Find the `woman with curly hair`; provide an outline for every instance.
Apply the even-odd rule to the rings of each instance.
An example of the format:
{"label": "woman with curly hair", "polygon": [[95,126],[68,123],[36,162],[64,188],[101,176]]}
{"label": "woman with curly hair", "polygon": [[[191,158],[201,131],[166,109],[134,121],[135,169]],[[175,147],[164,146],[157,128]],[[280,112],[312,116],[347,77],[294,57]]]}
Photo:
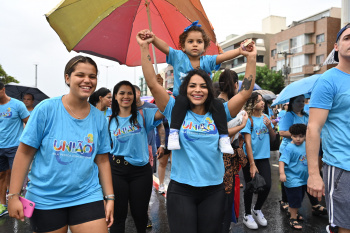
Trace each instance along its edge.
{"label": "woman with curly hair", "polygon": [[265,103],[261,94],[254,91],[246,103],[244,108],[247,113],[249,118],[245,127],[240,133],[243,134],[245,143],[243,148],[248,158],[248,163],[243,169],[244,177],[246,184],[252,180],[258,172],[265,180],[266,184],[263,188],[263,191],[259,192],[257,202],[252,206],[253,193],[245,190],[244,197],[245,215],[242,222],[250,229],[258,229],[258,224],[262,226],[267,226],[267,220],[265,219],[261,209],[268,196],[271,186],[271,172],[269,160],[270,156],[270,140],[274,140],[276,136],[273,126],[267,115],[263,114]]}

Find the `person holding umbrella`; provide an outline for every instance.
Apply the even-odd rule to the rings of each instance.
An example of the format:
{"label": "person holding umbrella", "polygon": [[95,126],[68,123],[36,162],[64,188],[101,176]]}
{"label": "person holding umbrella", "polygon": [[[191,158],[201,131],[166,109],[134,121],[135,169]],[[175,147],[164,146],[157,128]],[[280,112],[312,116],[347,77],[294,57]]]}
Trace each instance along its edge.
{"label": "person holding umbrella", "polygon": [[27,109],[30,113],[34,110],[34,95],[30,93],[25,93],[27,94],[24,94],[23,98],[23,102],[25,105]]}
{"label": "person holding umbrella", "polygon": [[[349,80],[350,76],[350,24],[347,24],[338,32],[334,46],[335,51],[334,56],[334,60],[340,62],[337,66],[325,72],[318,80],[311,95],[310,104],[310,116],[306,139],[306,150],[307,154],[309,178],[307,184],[307,191],[319,200],[325,195],[327,207],[329,210],[329,221],[328,232],[337,232],[341,233],[350,232],[350,198],[349,200],[350,187],[349,183],[350,177],[350,152],[349,148],[350,144],[349,134],[350,130],[349,118],[350,112],[350,84]],[[323,181],[320,175],[319,168],[319,151],[321,130],[322,130],[323,168]]]}
{"label": "person holding umbrella", "polygon": [[[180,93],[188,99],[191,107],[186,112],[184,123],[179,132],[182,145],[181,149],[172,151],[173,155],[171,171],[171,180],[168,187],[167,196],[167,209],[169,226],[172,233],[198,232],[217,233],[223,220],[225,193],[223,182],[224,170],[223,156],[219,148],[219,135],[211,113],[211,108],[214,97],[212,82],[206,71],[199,69],[193,69],[185,76],[180,88]],[[149,45],[154,38],[147,38],[137,35],[137,41],[140,45],[143,74],[159,108],[171,124],[172,118],[172,113],[175,103],[175,99],[171,98],[163,87],[158,84],[149,53]],[[226,124],[232,117],[237,115],[252,92],[255,81],[256,67],[256,48],[252,42],[250,52],[242,50],[242,54],[247,58],[247,66],[242,90],[224,104]]]}
{"label": "person holding umbrella", "polygon": [[17,99],[11,98],[6,94],[4,85],[0,80],[0,130],[1,134],[0,141],[0,217],[8,213],[6,202],[6,192],[11,175],[11,171],[16,152],[19,144],[19,138],[22,133],[23,129],[23,123],[26,124],[29,117],[29,113],[23,103]]}
{"label": "person holding umbrella", "polygon": [[20,144],[16,154],[8,197],[9,211],[10,216],[23,221],[23,206],[19,198],[20,191],[31,161],[33,161],[32,168],[29,174],[30,183],[25,197],[36,204],[30,221],[34,232],[67,232],[68,226],[72,232],[101,233],[107,233],[109,228],[113,223],[114,197],[110,165],[107,153],[110,151],[110,142],[108,132],[108,125],[101,111],[89,104],[87,100],[96,88],[98,71],[96,63],[90,57],[75,56],[66,64],[64,80],[69,89],[69,93],[63,96],[52,98],[41,102],[32,113],[20,139]]}

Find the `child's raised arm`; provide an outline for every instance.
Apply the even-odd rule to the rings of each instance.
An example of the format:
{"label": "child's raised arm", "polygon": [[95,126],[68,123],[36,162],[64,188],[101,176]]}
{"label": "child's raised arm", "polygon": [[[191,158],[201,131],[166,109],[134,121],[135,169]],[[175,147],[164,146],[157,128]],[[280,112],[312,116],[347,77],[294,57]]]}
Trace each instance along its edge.
{"label": "child's raised arm", "polygon": [[151,42],[152,44],[153,42],[154,46],[166,55],[170,54],[169,53],[169,45],[164,41],[156,36],[154,33],[147,29],[144,29],[137,34],[141,36],[139,37],[144,40],[145,39],[151,38],[152,39]]}
{"label": "child's raised arm", "polygon": [[140,46],[141,52],[141,61],[143,73],[147,84],[151,92],[155,99],[155,101],[159,110],[163,112],[168,102],[170,97],[169,96],[165,89],[157,82],[156,75],[151,61],[151,57],[149,53],[149,43],[151,43],[152,39],[153,38],[148,38],[142,39],[139,33],[136,37],[137,41]]}
{"label": "child's raised arm", "polygon": [[[247,40],[246,40],[242,42],[239,48],[227,51],[224,53],[218,55],[216,59],[216,64],[220,64],[225,61],[232,59],[240,55],[243,55],[243,51],[242,46]],[[254,42],[250,42],[252,43],[246,42],[250,44],[248,44],[246,48],[247,51],[249,52],[253,51],[253,48]]]}

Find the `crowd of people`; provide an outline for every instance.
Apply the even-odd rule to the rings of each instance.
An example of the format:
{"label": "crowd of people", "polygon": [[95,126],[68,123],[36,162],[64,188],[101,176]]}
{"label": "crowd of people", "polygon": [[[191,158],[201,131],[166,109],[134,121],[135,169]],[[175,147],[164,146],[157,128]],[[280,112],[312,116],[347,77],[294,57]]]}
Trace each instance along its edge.
{"label": "crowd of people", "polygon": [[[338,66],[327,71],[318,81],[312,93],[310,104],[305,107],[304,95],[293,97],[277,111],[268,110],[269,105],[260,93],[253,91],[255,82],[257,53],[254,41],[243,41],[238,48],[216,55],[203,55],[211,42],[198,22],[193,22],[179,37],[179,50],[172,48],[152,32],[146,29],[139,32],[136,38],[140,48],[143,74],[156,104],[141,101],[141,89],[127,81],[119,81],[112,90],[101,88],[96,91],[98,67],[90,57],[74,56],[66,65],[64,72],[64,82],[70,88],[67,94],[46,100],[33,107],[34,96],[28,93],[24,95],[22,102],[6,95],[4,84],[0,83],[0,194],[0,217],[8,213],[14,218],[24,221],[23,206],[20,198],[23,185],[27,188],[25,197],[36,204],[30,221],[33,232],[67,232],[68,226],[72,232],[100,232],[123,233],[129,207],[138,233],[145,232],[149,223],[148,211],[153,182],[152,178],[158,163],[159,193],[167,193],[167,213],[170,232],[185,232],[228,233],[232,222],[238,220],[239,193],[235,187],[240,186],[238,175],[241,168],[245,182],[243,223],[249,230],[269,225],[263,213],[263,206],[271,189],[270,144],[281,138],[279,165],[281,188],[281,207],[289,217],[288,223],[293,229],[302,230],[304,217],[298,212],[306,192],[311,203],[313,215],[329,215],[328,232],[350,232],[348,212],[350,204],[347,194],[349,190],[348,179],[350,168],[347,146],[349,127],[347,120],[349,100],[349,48],[350,25],[346,26],[339,31],[335,45],[335,60],[339,61]],[[153,69],[148,47],[151,43],[167,56],[167,62],[174,67],[174,86],[172,96],[163,87],[163,80]],[[247,63],[242,86],[239,91],[237,73],[227,69],[219,76],[218,91],[214,89],[211,77],[212,71],[219,69],[221,63],[240,55],[245,56]],[[166,167],[171,157],[170,183],[167,188],[164,179]],[[326,199],[327,208],[320,204],[323,195]],[[254,192],[258,197],[253,205]],[[323,172],[319,169],[323,162]]]}

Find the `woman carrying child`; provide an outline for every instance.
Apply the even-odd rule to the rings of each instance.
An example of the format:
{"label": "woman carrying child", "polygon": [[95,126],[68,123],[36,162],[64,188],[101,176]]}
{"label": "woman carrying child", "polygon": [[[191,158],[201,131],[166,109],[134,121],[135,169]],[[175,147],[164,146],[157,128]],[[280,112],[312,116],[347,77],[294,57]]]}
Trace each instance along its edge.
{"label": "woman carrying child", "polygon": [[[180,92],[190,103],[190,109],[186,109],[185,120],[179,131],[179,135],[181,143],[181,149],[173,151],[171,178],[167,193],[167,209],[169,226],[172,233],[194,233],[198,232],[217,233],[223,220],[225,191],[223,183],[224,169],[223,157],[218,145],[219,135],[211,113],[214,94],[212,83],[210,78],[206,71],[194,69],[188,73],[180,87]],[[162,86],[157,83],[149,52],[149,45],[155,37],[144,37],[141,32],[137,37],[141,52],[141,58],[143,71],[147,84],[151,91],[160,110],[171,124],[175,100],[169,96]],[[226,103],[222,104],[225,110],[225,123],[238,113],[251,94],[255,80],[256,66],[256,49],[253,42],[248,51],[242,51],[243,55],[247,57],[246,77],[243,82],[243,89]]]}
{"label": "woman carrying child", "polygon": [[292,141],[285,147],[279,161],[280,182],[284,182],[285,193],[286,192],[289,203],[289,209],[290,215],[289,224],[293,229],[302,230],[302,226],[298,220],[298,215],[297,211],[301,206],[305,193],[307,189],[308,169],[307,165],[305,144],[306,130],[307,126],[304,124],[293,124],[289,129],[291,136]]}
{"label": "woman carrying child", "polygon": [[[172,112],[173,116],[172,117],[173,119],[170,126],[170,132],[168,140],[168,150],[177,150],[181,148],[178,134],[187,112],[190,108],[190,103],[187,98],[179,93],[179,88],[184,78],[188,72],[194,69],[201,69],[210,75],[213,70],[219,69],[221,63],[243,54],[244,47],[241,46],[235,50],[231,50],[219,55],[203,55],[210,43],[210,40],[197,20],[189,26],[185,28],[183,33],[179,37],[179,46],[182,50],[176,50],[172,48],[165,42],[148,30],[144,30],[139,33],[142,39],[151,37],[154,45],[167,56],[167,63],[173,66],[174,70],[174,83],[173,94],[176,98],[175,106]],[[228,136],[228,131],[224,108],[221,101],[214,99],[212,102],[213,107],[212,112],[213,119],[217,127],[220,137],[219,144],[220,152],[234,154],[233,149],[230,144],[230,140]],[[246,49],[250,49],[249,45]]]}
{"label": "woman carrying child", "polygon": [[267,221],[262,213],[261,209],[268,196],[271,186],[271,170],[269,161],[270,155],[270,140],[274,140],[276,136],[273,126],[267,115],[263,114],[265,103],[261,94],[254,92],[246,103],[244,108],[249,117],[248,121],[245,127],[240,133],[243,134],[245,143],[244,148],[248,158],[248,163],[243,169],[244,178],[247,185],[258,172],[263,177],[266,183],[261,192],[259,192],[256,204],[252,208],[253,193],[245,189],[244,195],[245,215],[242,222],[250,229],[258,229],[258,224],[262,226],[267,226]]}

